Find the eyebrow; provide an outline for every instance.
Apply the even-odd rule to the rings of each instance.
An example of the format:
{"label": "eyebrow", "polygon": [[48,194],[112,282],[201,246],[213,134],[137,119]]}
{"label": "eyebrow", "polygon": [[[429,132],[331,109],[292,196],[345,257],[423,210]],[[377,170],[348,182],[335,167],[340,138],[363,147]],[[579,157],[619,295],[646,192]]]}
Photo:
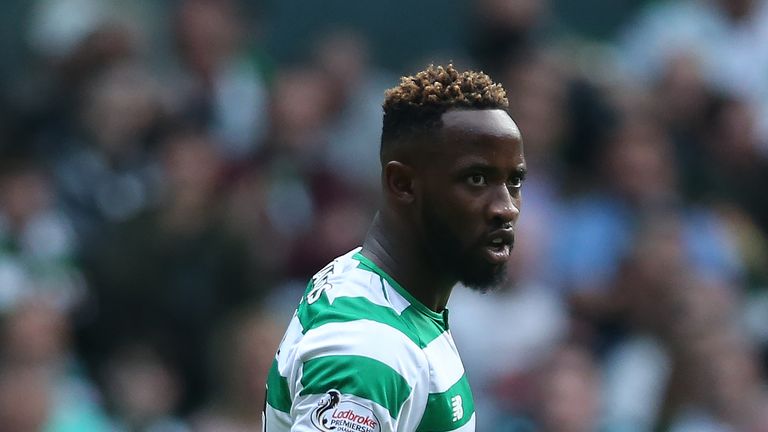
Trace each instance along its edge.
{"label": "eyebrow", "polygon": [[[497,168],[491,165],[484,161],[478,160],[474,160],[462,165],[458,167],[458,171],[470,171],[474,170],[483,171],[499,171]],[[523,166],[519,166],[514,168],[513,172],[518,175],[521,179],[525,179],[528,173],[527,167]]]}

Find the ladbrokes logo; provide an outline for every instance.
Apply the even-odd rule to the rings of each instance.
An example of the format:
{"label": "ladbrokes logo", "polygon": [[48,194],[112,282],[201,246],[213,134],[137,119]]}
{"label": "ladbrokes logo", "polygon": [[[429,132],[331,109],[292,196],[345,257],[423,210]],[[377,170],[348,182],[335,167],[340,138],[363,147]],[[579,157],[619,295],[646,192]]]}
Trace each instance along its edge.
{"label": "ladbrokes logo", "polygon": [[319,430],[325,432],[380,432],[380,425],[378,420],[373,411],[366,407],[350,400],[343,400],[343,396],[337,390],[331,390],[319,401],[317,407],[313,412],[311,416],[312,424]]}
{"label": "ladbrokes logo", "polygon": [[358,410],[362,408],[367,411],[366,415],[362,415],[352,409],[342,410],[336,409],[331,415],[331,424],[346,424],[350,423],[361,426],[363,428],[357,428],[354,430],[362,430],[369,431],[378,430],[378,422],[371,411],[366,408],[351,402],[346,402],[346,404],[352,404],[357,405]]}

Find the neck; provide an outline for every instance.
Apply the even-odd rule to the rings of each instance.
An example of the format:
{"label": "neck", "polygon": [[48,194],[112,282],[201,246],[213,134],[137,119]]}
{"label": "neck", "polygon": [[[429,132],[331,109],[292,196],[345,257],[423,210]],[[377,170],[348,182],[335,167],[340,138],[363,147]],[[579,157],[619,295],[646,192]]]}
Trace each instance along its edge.
{"label": "neck", "polygon": [[394,217],[379,213],[374,220],[363,244],[361,253],[372,261],[393,278],[411,294],[428,308],[437,312],[442,312],[445,308],[453,287],[456,282],[437,269],[427,256],[428,251],[419,244],[417,236]]}

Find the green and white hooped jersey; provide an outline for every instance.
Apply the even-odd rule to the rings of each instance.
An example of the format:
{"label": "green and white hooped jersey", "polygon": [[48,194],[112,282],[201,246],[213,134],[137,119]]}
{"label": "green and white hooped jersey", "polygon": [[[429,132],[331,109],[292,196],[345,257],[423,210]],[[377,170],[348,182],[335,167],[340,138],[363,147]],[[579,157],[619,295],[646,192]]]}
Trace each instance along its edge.
{"label": "green and white hooped jersey", "polygon": [[358,248],[334,260],[312,278],[282,341],[268,376],[264,428],[266,432],[308,431],[339,432],[406,432],[475,431],[474,403],[461,361],[448,328],[446,311],[442,314],[430,310],[412,296],[372,262],[360,254]]}

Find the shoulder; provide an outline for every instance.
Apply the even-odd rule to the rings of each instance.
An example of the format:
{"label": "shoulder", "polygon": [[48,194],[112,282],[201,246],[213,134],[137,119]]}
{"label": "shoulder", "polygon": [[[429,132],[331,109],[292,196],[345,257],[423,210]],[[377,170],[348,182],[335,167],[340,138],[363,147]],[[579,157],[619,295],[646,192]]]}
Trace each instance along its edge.
{"label": "shoulder", "polygon": [[358,267],[359,262],[353,258],[356,249],[330,263],[312,278],[297,310],[296,315],[301,334],[293,347],[295,357],[307,367],[314,363],[346,364],[352,370],[369,370],[374,373],[375,369],[383,365],[397,372],[408,381],[415,379],[426,362],[425,358],[411,324],[402,318],[401,311],[389,299],[385,289],[385,284],[379,275]]}
{"label": "shoulder", "polygon": [[401,315],[406,306],[393,300],[392,295],[388,290],[388,286],[381,276],[365,268],[355,257],[359,249],[355,249],[349,253],[336,259],[312,277],[296,313],[304,333],[329,325],[334,329],[343,328],[348,331],[359,329],[361,335],[370,334],[379,328],[381,332],[397,331],[416,346],[420,345],[412,327]]}
{"label": "shoulder", "polygon": [[333,260],[314,275],[310,280],[302,302],[311,305],[322,299],[331,304],[339,298],[360,298],[381,305],[388,305],[386,299],[382,292],[382,283],[377,275],[360,268],[360,262],[355,258],[359,251],[359,247]]}

